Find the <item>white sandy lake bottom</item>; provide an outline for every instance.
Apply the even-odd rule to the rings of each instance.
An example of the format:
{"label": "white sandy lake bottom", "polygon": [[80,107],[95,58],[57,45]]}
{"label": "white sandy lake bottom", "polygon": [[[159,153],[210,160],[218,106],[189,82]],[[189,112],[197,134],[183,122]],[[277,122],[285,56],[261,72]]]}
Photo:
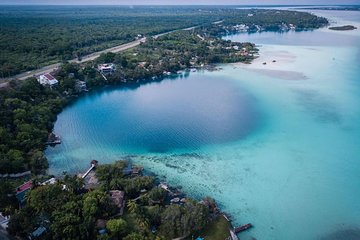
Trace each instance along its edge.
{"label": "white sandy lake bottom", "polygon": [[[263,47],[266,56],[253,65],[243,67],[231,65],[225,66],[223,71],[204,74],[213,74],[232,79],[253,95],[257,106],[263,117],[261,126],[247,138],[234,143],[208,147],[192,153],[167,155],[152,155],[134,156],[132,159],[161,176],[165,176],[169,183],[182,186],[185,192],[195,193],[197,197],[209,195],[215,197],[224,211],[232,214],[235,225],[251,222],[256,226],[246,233],[241,234],[241,240],[254,239],[359,239],[360,224],[360,125],[360,93],[360,84],[356,81],[360,70],[355,64],[354,48],[306,47],[299,47],[267,45]],[[281,76],[282,71],[286,74],[293,73],[307,77],[303,79],[290,80]],[[263,65],[261,61],[275,59],[277,63]],[[264,73],[263,70],[276,72],[273,74]]]}

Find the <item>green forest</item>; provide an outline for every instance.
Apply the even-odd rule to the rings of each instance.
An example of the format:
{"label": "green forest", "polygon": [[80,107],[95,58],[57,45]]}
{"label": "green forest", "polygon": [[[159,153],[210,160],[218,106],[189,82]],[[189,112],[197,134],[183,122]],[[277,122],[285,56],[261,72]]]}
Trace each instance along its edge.
{"label": "green forest", "polygon": [[[138,47],[119,54],[110,53],[104,54],[94,61],[83,65],[66,63],[55,74],[60,83],[57,87],[43,86],[34,78],[23,81],[11,81],[9,87],[0,91],[0,174],[21,172],[30,169],[34,174],[43,173],[47,168],[47,162],[42,152],[45,148],[45,143],[49,134],[52,130],[57,115],[67,103],[78,96],[75,85],[77,79],[86,82],[89,88],[112,84],[138,84],[149,81],[160,80],[164,77],[164,72],[176,73],[176,71],[205,64],[235,62],[250,62],[257,50],[253,44],[247,43],[234,43],[224,40],[211,38],[203,40],[195,34],[188,31],[179,31],[155,39],[151,39]],[[117,70],[105,80],[93,66],[97,64],[113,62],[117,65]],[[244,48],[249,54],[245,56],[241,54]],[[242,50],[235,50],[232,46],[237,46]]]}
{"label": "green forest", "polygon": [[[308,13],[288,11],[241,9],[231,7],[191,6],[176,7],[156,6],[137,6],[132,8],[121,6],[110,7],[102,6],[64,6],[60,7],[48,6],[3,6],[0,15],[0,47],[1,51],[0,60],[0,78],[7,78],[16,74],[43,67],[51,64],[76,58],[101,50],[134,40],[140,36],[149,36],[173,30],[196,26],[203,26],[212,36],[233,32],[230,26],[238,24],[249,24],[249,31],[254,31],[256,25],[262,26],[263,31],[277,31],[282,29],[282,23],[295,24],[298,30],[318,28],[327,24],[327,19],[317,17]],[[220,25],[211,23],[222,21]]]}
{"label": "green forest", "polygon": [[[203,229],[207,224],[217,219],[219,214],[213,199],[207,198],[201,203],[181,195],[184,202],[177,204],[170,204],[169,200],[175,196],[179,196],[176,190],[165,190],[157,185],[154,177],[148,176],[124,174],[124,169],[127,168],[128,163],[124,161],[118,161],[112,164],[98,165],[95,173],[98,183],[92,189],[85,189],[86,184],[83,179],[73,176],[66,175],[56,183],[51,185],[41,185],[39,180],[34,180],[34,188],[27,194],[27,204],[17,213],[12,216],[8,231],[13,235],[24,239],[31,235],[34,230],[40,227],[48,229],[38,239],[121,239],[132,240],[171,239],[196,233]],[[120,213],[118,208],[111,199],[107,193],[112,190],[123,190],[126,201],[124,214]],[[225,236],[229,234],[225,227]],[[99,220],[104,223],[99,225]]]}
{"label": "green forest", "polygon": [[[147,176],[126,177],[121,174],[126,163],[118,162],[113,165],[99,166],[96,173],[100,182],[99,188],[90,192],[83,192],[83,182],[76,177],[66,176],[57,184],[49,186],[37,186],[39,175],[46,176],[48,164],[44,151],[46,147],[45,143],[59,114],[65,106],[83,94],[76,89],[76,81],[84,81],[89,91],[110,84],[131,87],[136,87],[146,82],[159,81],[166,77],[178,77],[178,71],[184,71],[188,75],[191,68],[215,68],[213,64],[239,62],[250,63],[257,55],[258,51],[254,43],[240,43],[222,40],[221,36],[236,32],[233,26],[239,24],[246,24],[251,32],[254,27],[263,31],[283,31],[285,26],[295,25],[295,30],[309,30],[326,25],[328,20],[309,14],[286,11],[264,10],[240,10],[229,7],[151,7],[63,7],[57,8],[46,6],[28,7],[16,7],[7,6],[0,13],[1,39],[0,76],[5,77],[61,61],[61,67],[52,73],[60,83],[53,87],[41,85],[34,77],[23,81],[13,80],[0,87],[0,174],[17,173],[31,170],[31,176],[18,179],[2,178],[0,182],[0,212],[13,216],[8,229],[11,234],[24,238],[37,227],[45,225],[48,230],[44,239],[80,239],[80,235],[87,239],[169,239],[199,231],[209,222],[209,209],[191,200],[182,205],[165,206],[164,199],[166,194],[154,186],[155,179]],[[133,40],[141,35],[148,37],[146,42],[124,52],[102,54],[99,58],[82,64],[68,63],[67,60]],[[114,207],[106,196],[107,192],[112,189],[119,189],[125,192],[129,199],[138,198],[144,188],[149,194],[138,202],[128,202],[127,213],[123,218],[113,217]],[[15,197],[16,187],[30,179],[34,180],[34,189],[26,196],[28,204],[20,211]],[[97,64],[114,63],[117,70],[105,77],[97,69]],[[100,218],[108,220],[106,227],[107,235],[99,237],[95,223]],[[156,38],[149,37],[155,34],[197,25],[196,29],[176,31]],[[68,191],[62,191],[62,183],[68,187]],[[150,228],[156,227],[156,235]],[[154,205],[151,201],[161,201]]]}

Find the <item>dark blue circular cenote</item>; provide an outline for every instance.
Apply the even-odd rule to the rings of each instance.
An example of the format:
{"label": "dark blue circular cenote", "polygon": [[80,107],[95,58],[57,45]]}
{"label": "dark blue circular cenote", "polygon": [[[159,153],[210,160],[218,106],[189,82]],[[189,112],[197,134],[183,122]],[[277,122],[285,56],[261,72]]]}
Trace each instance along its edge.
{"label": "dark blue circular cenote", "polygon": [[240,88],[234,81],[203,73],[193,73],[189,76],[175,79],[166,79],[160,82],[149,83],[136,88],[128,88],[110,87],[99,90],[82,97],[65,109],[58,117],[54,131],[62,137],[63,143],[47,150],[47,155],[53,168],[64,161],[87,161],[91,158],[100,159],[107,157],[116,160],[115,156],[130,154],[151,153],[166,153],[178,151],[192,151],[211,144],[219,144],[237,140],[243,138],[255,127],[257,119],[252,97]]}

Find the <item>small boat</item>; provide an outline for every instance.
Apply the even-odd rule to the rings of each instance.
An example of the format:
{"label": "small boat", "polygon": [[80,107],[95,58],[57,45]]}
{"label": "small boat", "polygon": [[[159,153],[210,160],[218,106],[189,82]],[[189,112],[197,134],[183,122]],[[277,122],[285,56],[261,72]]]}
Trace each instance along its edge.
{"label": "small boat", "polygon": [[248,229],[254,226],[250,223],[243,225],[236,228],[234,228],[234,232],[237,233],[239,233]]}

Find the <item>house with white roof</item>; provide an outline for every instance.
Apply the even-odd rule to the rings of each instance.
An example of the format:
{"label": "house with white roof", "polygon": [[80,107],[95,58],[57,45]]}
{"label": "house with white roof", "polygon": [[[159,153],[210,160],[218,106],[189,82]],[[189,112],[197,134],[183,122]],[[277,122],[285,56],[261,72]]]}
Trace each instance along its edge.
{"label": "house with white roof", "polygon": [[103,74],[109,74],[113,73],[116,69],[115,65],[112,63],[105,63],[107,64],[102,64],[98,65],[98,71]]}
{"label": "house with white roof", "polygon": [[58,80],[50,74],[48,72],[47,74],[43,74],[38,77],[37,79],[40,84],[44,85],[48,85],[53,86],[58,84]]}
{"label": "house with white roof", "polygon": [[8,216],[4,216],[0,211],[0,227],[1,227],[6,230],[8,228],[8,224],[10,220],[10,217]]}

